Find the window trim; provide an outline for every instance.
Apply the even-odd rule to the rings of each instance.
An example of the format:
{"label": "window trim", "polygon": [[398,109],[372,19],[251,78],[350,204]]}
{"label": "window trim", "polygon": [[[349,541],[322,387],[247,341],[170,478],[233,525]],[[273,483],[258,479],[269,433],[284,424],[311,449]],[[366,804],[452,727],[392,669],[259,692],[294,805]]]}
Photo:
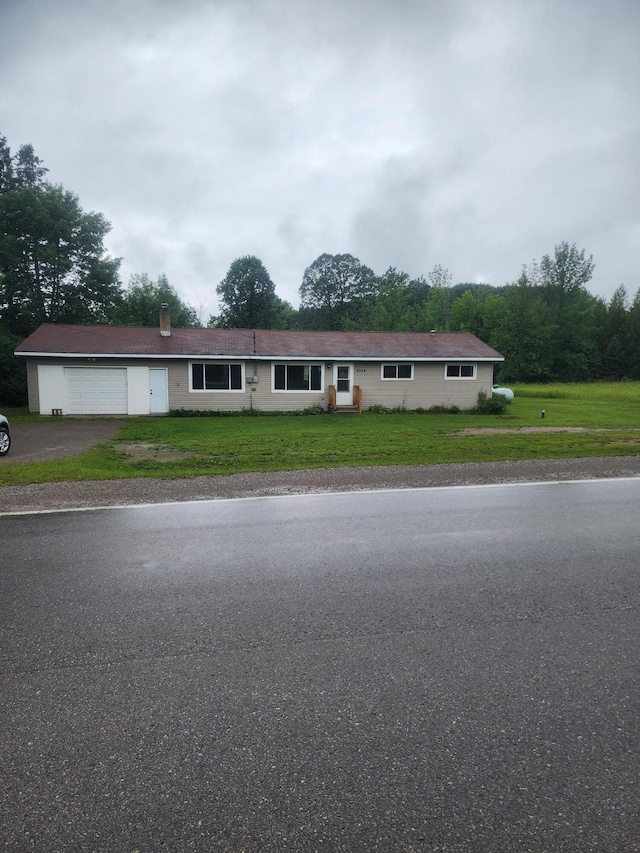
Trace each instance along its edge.
{"label": "window trim", "polygon": [[[241,361],[226,361],[210,359],[200,360],[190,360],[188,369],[189,377],[189,392],[196,394],[241,394],[245,392],[245,364]],[[230,368],[233,366],[239,366],[241,371],[241,389],[229,388],[225,389],[219,388],[214,389],[198,388],[193,388],[193,366],[197,364],[202,365],[204,369],[208,365],[225,365]]]}
{"label": "window trim", "polygon": [[[380,377],[381,381],[389,381],[393,382],[398,381],[414,381],[414,362],[383,362],[381,364]],[[409,366],[411,374],[409,377],[399,377],[397,374],[399,366]],[[396,375],[392,377],[385,377],[384,373],[386,367],[393,367],[396,371]]]}
{"label": "window trim", "polygon": [[[445,364],[444,375],[444,379],[447,381],[473,381],[477,379],[477,362],[448,362]],[[460,375],[456,376],[449,376],[448,373],[450,367],[456,367],[460,368],[467,367],[471,367],[473,372],[471,376],[464,376]]]}
{"label": "window trim", "polygon": [[[271,393],[278,394],[323,394],[325,389],[325,372],[323,369],[323,363],[318,361],[279,361],[271,363]],[[311,377],[311,367],[318,367],[320,370],[320,389],[283,389],[275,387],[275,381],[276,367],[283,366],[285,369],[285,377],[287,368],[291,366],[298,367],[309,367],[310,371],[310,379]]]}

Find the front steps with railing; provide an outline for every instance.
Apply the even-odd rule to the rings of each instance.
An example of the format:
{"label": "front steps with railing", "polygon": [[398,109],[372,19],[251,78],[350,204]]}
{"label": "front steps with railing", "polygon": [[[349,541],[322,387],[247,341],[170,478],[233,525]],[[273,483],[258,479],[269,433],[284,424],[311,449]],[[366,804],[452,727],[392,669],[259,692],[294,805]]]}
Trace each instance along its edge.
{"label": "front steps with railing", "polygon": [[333,384],[328,387],[329,398],[327,411],[329,414],[348,415],[354,415],[361,414],[362,410],[362,390],[360,386],[353,386],[353,403],[350,405],[337,405],[336,398],[336,388]]}

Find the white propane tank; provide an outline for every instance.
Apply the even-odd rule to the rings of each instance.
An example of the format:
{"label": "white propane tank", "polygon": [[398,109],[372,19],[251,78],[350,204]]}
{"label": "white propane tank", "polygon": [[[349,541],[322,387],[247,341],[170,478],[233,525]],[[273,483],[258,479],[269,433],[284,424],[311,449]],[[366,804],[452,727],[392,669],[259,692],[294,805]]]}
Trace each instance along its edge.
{"label": "white propane tank", "polygon": [[497,385],[493,385],[492,392],[494,394],[498,394],[504,397],[507,403],[513,401],[514,397],[514,393],[511,389]]}

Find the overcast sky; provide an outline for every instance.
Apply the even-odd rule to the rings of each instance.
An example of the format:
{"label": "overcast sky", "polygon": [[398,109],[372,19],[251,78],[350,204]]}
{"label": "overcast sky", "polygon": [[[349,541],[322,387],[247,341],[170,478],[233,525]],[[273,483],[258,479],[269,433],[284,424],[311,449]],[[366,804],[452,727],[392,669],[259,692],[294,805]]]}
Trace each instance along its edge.
{"label": "overcast sky", "polygon": [[1,0],[0,5],[0,127],[13,151],[30,142],[49,170],[48,179],[78,194],[83,209],[101,211],[112,224],[107,249],[121,258],[124,284],[132,273],[166,274],[183,299],[217,313],[215,289],[235,257],[257,254],[273,277],[278,295],[296,306],[303,272],[321,253],[351,253],[380,274],[390,265],[418,277],[439,264],[449,269],[454,281],[483,281],[497,286],[516,279],[522,267],[566,240],[593,255],[596,267],[590,290],[607,298],[622,283],[633,296],[640,287],[640,0],[226,0]]}

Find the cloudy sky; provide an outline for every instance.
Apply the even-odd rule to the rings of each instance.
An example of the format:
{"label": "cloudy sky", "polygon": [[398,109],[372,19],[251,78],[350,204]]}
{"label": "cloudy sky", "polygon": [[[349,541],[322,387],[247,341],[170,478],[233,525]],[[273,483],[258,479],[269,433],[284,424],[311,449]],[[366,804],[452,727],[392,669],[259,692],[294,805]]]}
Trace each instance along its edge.
{"label": "cloudy sky", "polygon": [[13,150],[30,142],[49,169],[48,179],[76,193],[84,209],[101,211],[114,226],[106,242],[110,253],[121,257],[124,284],[132,273],[166,274],[183,299],[216,313],[215,287],[236,257],[256,254],[270,271],[278,295],[296,305],[304,269],[321,253],[351,253],[379,273],[392,265],[417,277],[441,263],[458,281],[484,281],[498,286],[517,278],[521,268],[566,240],[593,255],[597,267],[589,289],[607,298],[623,283],[632,296],[640,287],[640,4],[639,0],[4,0],[0,5],[0,130]]}

